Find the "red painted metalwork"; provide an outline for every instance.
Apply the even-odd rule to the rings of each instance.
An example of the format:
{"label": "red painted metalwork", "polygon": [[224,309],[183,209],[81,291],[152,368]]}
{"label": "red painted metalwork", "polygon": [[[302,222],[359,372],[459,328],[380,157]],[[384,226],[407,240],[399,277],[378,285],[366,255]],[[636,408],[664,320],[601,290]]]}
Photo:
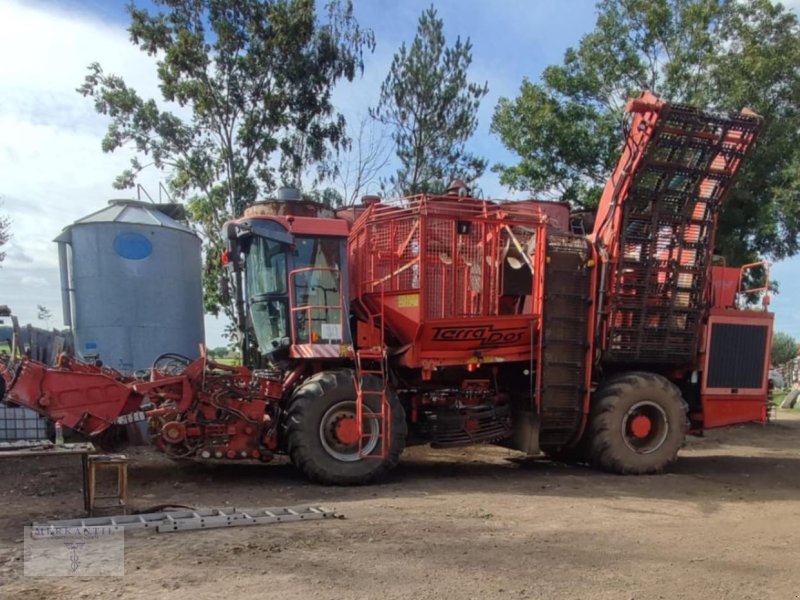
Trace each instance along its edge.
{"label": "red painted metalwork", "polygon": [[601,197],[594,230],[590,237],[598,247],[602,271],[599,297],[601,325],[597,336],[606,361],[625,363],[689,362],[698,350],[699,334],[707,301],[707,283],[718,213],[744,158],[753,145],[763,122],[751,112],[733,116],[718,116],[682,106],[666,104],[651,94],[644,94],[628,104],[628,110],[633,116],[623,154]]}
{"label": "red painted metalwork", "polygon": [[[372,331],[378,331],[377,337],[371,339],[372,345],[359,349],[356,354],[356,409],[355,428],[357,432],[359,457],[382,460],[389,456],[390,450],[392,419],[392,409],[388,397],[387,350],[384,330],[385,316],[384,308],[385,304],[385,281],[381,281],[379,285],[380,295],[377,312],[368,312],[367,317]],[[372,436],[372,431],[366,428],[367,422],[377,421],[379,425],[380,447],[375,451],[367,452],[367,448]]]}
{"label": "red painted metalwork", "polygon": [[[541,297],[541,285],[516,295],[502,295],[504,262],[511,251],[522,269],[531,269],[538,278],[544,258],[542,247],[549,218],[536,203],[502,204],[469,198],[424,195],[411,198],[398,205],[371,205],[354,224],[349,243],[351,262],[351,293],[354,304],[365,312],[383,310],[385,330],[392,337],[392,345],[405,349],[395,360],[406,367],[430,370],[437,367],[504,361],[529,361],[534,347],[531,331],[537,331]],[[370,328],[364,327],[359,334],[369,336]]]}
{"label": "red painted metalwork", "polygon": [[143,396],[130,387],[130,380],[111,369],[85,364],[66,357],[61,359],[62,368],[53,368],[26,358],[14,363],[0,360],[0,373],[5,381],[6,401],[29,408],[65,426],[87,435],[96,434],[106,429],[122,414],[135,411],[142,404]]}
{"label": "red painted metalwork", "polygon": [[[336,359],[352,355],[352,348],[340,342],[346,339],[344,330],[347,312],[344,305],[344,295],[341,283],[341,276],[339,270],[334,268],[310,267],[305,267],[292,270],[289,274],[290,323],[291,339],[295,342],[290,349],[290,355],[294,358],[332,358]],[[302,304],[297,297],[296,279],[298,275],[315,272],[326,272],[335,279],[335,285],[340,301],[337,305],[319,304]],[[338,325],[338,333],[336,338],[323,339],[323,331],[317,332],[313,329],[313,323],[320,318],[314,316],[320,312],[325,313],[325,318],[329,319],[335,315],[334,323],[324,322],[325,325]],[[305,318],[309,339],[303,344],[298,344],[297,316],[302,314]]]}
{"label": "red painted metalwork", "polygon": [[[750,421],[766,421],[769,392],[768,381],[771,342],[773,330],[774,314],[761,310],[744,310],[715,308],[710,310],[706,329],[703,352],[701,356],[702,375],[701,386],[702,408],[702,423],[704,428],[712,428]],[[760,338],[764,346],[760,365],[746,365],[759,367],[761,375],[759,380],[750,386],[722,387],[710,381],[710,362],[712,358],[710,350],[712,341],[711,330],[716,325],[725,325],[742,328],[761,328],[764,332]]]}
{"label": "red painted metalwork", "polygon": [[710,280],[711,291],[710,296],[711,302],[711,306],[717,308],[735,308],[736,302],[740,287],[741,271],[738,267],[712,266]]}
{"label": "red painted metalwork", "polygon": [[[742,265],[739,270],[739,276],[737,289],[739,294],[743,296],[755,296],[760,303],[762,308],[766,310],[770,303],[770,296],[769,263],[765,261],[761,261]],[[763,272],[762,284],[749,287],[745,287],[745,277],[747,272],[753,270],[761,269]]]}
{"label": "red painted metalwork", "polygon": [[186,365],[177,376],[153,370],[149,381],[124,376],[112,369],[83,363],[71,358],[60,358],[58,367],[50,367],[23,357],[16,361],[6,355],[0,363],[0,371],[6,386],[6,400],[13,404],[26,407],[90,437],[95,437],[114,425],[119,417],[141,411],[145,396],[154,407],[144,413],[155,436],[155,445],[168,454],[185,459],[256,458],[268,460],[276,446],[276,423],[272,417],[284,393],[284,382],[255,376],[249,369],[218,364],[203,357]]}
{"label": "red painted metalwork", "polygon": [[345,445],[354,445],[358,443],[361,438],[360,430],[357,424],[357,420],[353,418],[342,418],[336,423],[335,430],[335,435],[340,442]]}

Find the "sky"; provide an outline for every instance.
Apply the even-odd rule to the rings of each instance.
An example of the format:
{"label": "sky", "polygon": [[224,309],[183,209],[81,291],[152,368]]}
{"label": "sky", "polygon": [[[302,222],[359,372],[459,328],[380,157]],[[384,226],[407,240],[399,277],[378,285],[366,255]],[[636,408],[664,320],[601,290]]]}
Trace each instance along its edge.
{"label": "sky", "polygon": [[[4,248],[8,254],[0,269],[0,304],[8,304],[24,323],[37,323],[37,305],[44,305],[53,313],[52,326],[62,326],[57,247],[52,241],[69,223],[101,208],[112,198],[136,197],[136,193],[114,190],[111,183],[135,155],[127,150],[105,155],[99,145],[109,123],[75,89],[81,84],[88,65],[97,60],[106,72],[121,76],[144,97],[159,97],[154,61],[128,42],[126,0],[0,0],[0,141],[0,213],[10,217],[13,240]],[[577,44],[595,23],[593,0],[433,0],[444,21],[447,41],[469,37],[474,45],[470,80],[488,83],[489,93],[480,105],[478,129],[468,148],[493,163],[511,163],[515,159],[489,131],[492,112],[500,97],[515,97],[524,77],[536,81],[547,65],[560,62],[566,49]],[[333,102],[350,122],[357,122],[376,101],[396,48],[413,38],[419,14],[431,4],[430,0],[353,0],[359,24],[374,30],[378,46],[366,59],[364,77],[337,87]],[[772,300],[777,328],[800,339],[800,313],[794,306],[800,299],[800,257],[773,265],[772,277],[779,281],[781,293]],[[486,197],[501,198],[513,196],[490,171],[477,183]],[[222,345],[222,321],[206,318],[207,345]],[[155,197],[163,174],[150,170],[139,181]],[[787,2],[797,10],[800,0]]]}

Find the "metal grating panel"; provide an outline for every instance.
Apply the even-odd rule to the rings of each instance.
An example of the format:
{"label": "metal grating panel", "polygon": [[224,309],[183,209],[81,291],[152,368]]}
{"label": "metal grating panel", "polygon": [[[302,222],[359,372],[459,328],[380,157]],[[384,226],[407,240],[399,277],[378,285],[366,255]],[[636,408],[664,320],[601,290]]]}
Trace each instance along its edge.
{"label": "metal grating panel", "polygon": [[714,388],[760,389],[764,382],[764,366],[767,349],[768,325],[746,325],[719,323],[713,323],[711,328],[707,378],[706,387]]}
{"label": "metal grating panel", "polygon": [[557,449],[570,442],[580,428],[585,391],[588,314],[591,309],[590,296],[590,273],[585,264],[591,255],[588,243],[584,237],[565,234],[550,234],[547,241],[547,258],[545,272],[545,284],[542,364],[541,369],[541,418],[540,441],[543,449]]}
{"label": "metal grating panel", "polygon": [[708,303],[706,279],[711,256],[716,214],[738,168],[740,161],[760,127],[760,120],[741,117],[723,117],[680,106],[670,106],[662,113],[624,202],[620,236],[620,256],[611,288],[609,326],[606,359],[610,361],[679,364],[691,361],[697,352],[701,320]]}
{"label": "metal grating panel", "polygon": [[499,299],[502,294],[504,259],[510,256],[517,259],[517,270],[528,275],[524,288],[530,293],[532,286],[529,266],[524,265],[524,255],[531,255],[535,246],[536,232],[547,225],[547,215],[535,206],[525,205],[519,207],[480,200],[437,196],[417,196],[392,204],[373,205],[354,224],[349,243],[349,253],[353,277],[351,297],[375,304],[378,294],[423,291],[421,318],[428,321],[466,317],[495,316],[501,313]]}

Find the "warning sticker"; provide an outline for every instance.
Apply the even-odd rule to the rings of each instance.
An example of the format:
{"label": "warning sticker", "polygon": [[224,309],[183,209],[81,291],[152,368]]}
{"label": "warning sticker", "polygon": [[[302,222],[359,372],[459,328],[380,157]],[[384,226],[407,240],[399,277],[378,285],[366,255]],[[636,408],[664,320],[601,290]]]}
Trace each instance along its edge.
{"label": "warning sticker", "polygon": [[326,340],[337,341],[341,339],[341,324],[336,324],[322,323],[321,326],[321,335],[322,339]]}
{"label": "warning sticker", "polygon": [[419,306],[419,294],[409,294],[405,295],[401,295],[397,297],[398,307],[401,308],[411,308]]}

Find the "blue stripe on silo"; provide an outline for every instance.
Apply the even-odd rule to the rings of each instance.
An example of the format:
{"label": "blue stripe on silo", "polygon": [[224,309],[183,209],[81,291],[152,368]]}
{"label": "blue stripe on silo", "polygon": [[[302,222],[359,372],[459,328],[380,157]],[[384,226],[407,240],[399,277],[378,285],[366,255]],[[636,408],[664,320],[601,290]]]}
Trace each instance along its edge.
{"label": "blue stripe on silo", "polygon": [[115,252],[123,258],[131,260],[141,260],[150,256],[153,248],[149,239],[142,235],[137,233],[123,233],[116,236],[113,245]]}

